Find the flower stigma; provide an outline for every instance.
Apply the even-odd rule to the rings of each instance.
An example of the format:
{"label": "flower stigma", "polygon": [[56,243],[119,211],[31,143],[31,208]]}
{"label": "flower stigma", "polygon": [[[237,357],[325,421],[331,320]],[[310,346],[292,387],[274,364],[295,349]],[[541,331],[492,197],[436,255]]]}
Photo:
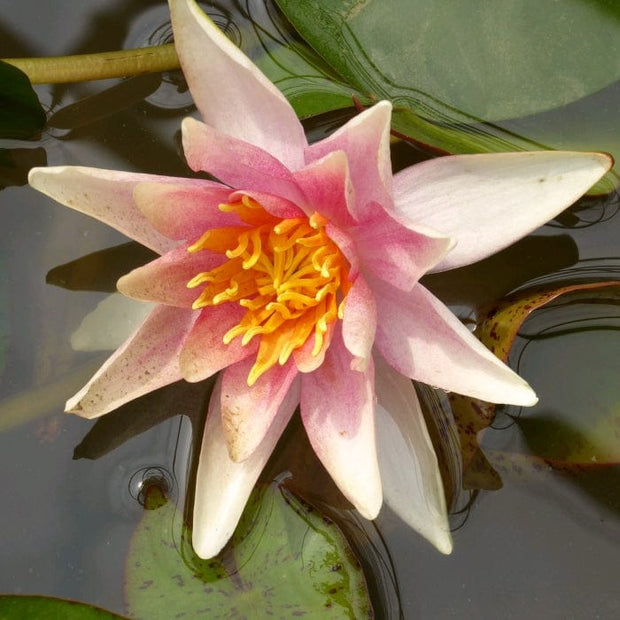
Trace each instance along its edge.
{"label": "flower stigma", "polygon": [[329,346],[331,327],[343,315],[344,303],[352,284],[349,280],[349,263],[325,230],[329,220],[315,212],[310,216],[282,219],[270,215],[259,203],[245,195],[238,201],[219,205],[220,210],[237,214],[243,225],[209,230],[189,248],[189,252],[208,250],[225,255],[228,260],[208,272],[199,273],[187,283],[188,288],[204,287],[192,306],[196,309],[228,303],[236,303],[247,310],[240,322],[224,334],[223,341],[226,345],[239,336],[244,346],[257,336],[260,340],[256,360],[248,376],[247,383],[252,386],[260,376],[277,364],[284,365],[293,352],[303,346],[314,335],[311,356],[316,357]]}

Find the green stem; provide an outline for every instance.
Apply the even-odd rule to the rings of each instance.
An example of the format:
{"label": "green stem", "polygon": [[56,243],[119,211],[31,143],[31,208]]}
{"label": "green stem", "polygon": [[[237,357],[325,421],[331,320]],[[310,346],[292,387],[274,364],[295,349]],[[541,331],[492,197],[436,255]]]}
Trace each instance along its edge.
{"label": "green stem", "polygon": [[173,44],[167,44],[158,46],[91,54],[42,58],[21,58],[3,59],[3,61],[17,67],[25,73],[33,84],[50,83],[65,83],[123,77],[145,73],[166,71],[179,68],[179,63]]}

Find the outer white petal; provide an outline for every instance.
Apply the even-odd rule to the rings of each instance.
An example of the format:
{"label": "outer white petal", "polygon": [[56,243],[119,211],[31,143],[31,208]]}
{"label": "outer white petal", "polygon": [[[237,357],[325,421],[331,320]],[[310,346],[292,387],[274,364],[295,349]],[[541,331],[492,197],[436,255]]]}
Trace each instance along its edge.
{"label": "outer white petal", "polygon": [[452,551],[452,539],[449,528],[444,491],[437,460],[412,381],[396,372],[376,356],[376,391],[378,402],[376,413],[376,441],[385,503],[405,522],[443,553],[448,554]]}
{"label": "outer white petal", "polygon": [[376,296],[378,313],[376,343],[377,348],[392,367],[405,376],[447,390],[492,402],[530,406],[537,402],[537,397],[529,385],[487,349],[457,318],[444,304],[419,284],[407,293],[376,279],[371,285]]}
{"label": "outer white petal", "polygon": [[232,535],[240,518],[248,498],[259,476],[298,403],[297,393],[293,393],[284,399],[265,437],[253,453],[243,462],[235,462],[230,458],[221,422],[220,402],[221,398],[221,379],[219,377],[211,397],[199,460],[196,483],[193,523],[193,547],[200,557],[207,559],[217,555]]}
{"label": "outer white petal", "polygon": [[613,162],[609,155],[597,153],[544,151],[516,153],[465,155],[442,157],[415,165],[396,174],[393,183],[395,211],[413,222],[429,226],[457,240],[457,246],[432,270],[441,271],[472,263],[503,249],[551,219],[573,203],[609,170]]}
{"label": "outer white petal", "polygon": [[176,49],[186,78],[197,107],[204,120],[219,131],[263,148],[293,170],[301,167],[304,162],[304,149],[307,145],[303,129],[294,111],[283,95],[262,73],[217,27],[192,0],[169,0]]}
{"label": "outer white petal", "polygon": [[161,234],[138,209],[133,198],[133,190],[139,183],[150,182],[171,183],[190,186],[196,184],[196,180],[73,166],[59,166],[46,168],[33,168],[29,174],[29,182],[32,187],[64,205],[93,217],[113,227],[129,237],[161,254],[175,247],[178,243]]}
{"label": "outer white petal", "polygon": [[120,347],[108,359],[83,388],[66,403],[66,411],[89,419],[101,416],[138,397],[176,381],[182,378],[178,360],[182,343],[193,325],[197,314],[193,311],[159,305],[154,309],[136,332]]}

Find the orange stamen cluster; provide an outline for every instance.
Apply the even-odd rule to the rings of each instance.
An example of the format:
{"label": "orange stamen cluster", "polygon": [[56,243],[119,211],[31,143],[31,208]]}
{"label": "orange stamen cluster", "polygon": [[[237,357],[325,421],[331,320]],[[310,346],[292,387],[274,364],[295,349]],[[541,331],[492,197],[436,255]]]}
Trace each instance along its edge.
{"label": "orange stamen cluster", "polygon": [[237,213],[243,225],[209,230],[187,250],[191,252],[206,250],[225,254],[228,260],[210,271],[198,274],[188,284],[188,289],[205,285],[193,305],[193,309],[233,302],[247,309],[241,321],[224,335],[223,340],[226,345],[239,336],[244,346],[256,337],[260,338],[256,361],[248,377],[248,385],[252,386],[260,376],[278,363],[282,364],[314,334],[313,356],[317,356],[328,344],[329,326],[342,316],[344,300],[351,286],[348,279],[349,265],[339,249],[328,236],[325,229],[328,221],[316,212],[309,217],[279,219],[268,214],[260,204],[245,196],[238,202],[220,205],[221,210]]}

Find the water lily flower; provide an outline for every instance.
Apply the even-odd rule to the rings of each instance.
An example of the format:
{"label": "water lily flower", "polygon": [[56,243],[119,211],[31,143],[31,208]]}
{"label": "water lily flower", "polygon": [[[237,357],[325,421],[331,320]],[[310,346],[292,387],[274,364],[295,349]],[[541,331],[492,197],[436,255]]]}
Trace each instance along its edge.
{"label": "water lily flower", "polygon": [[182,126],[185,156],[193,171],[207,172],[218,181],[168,177],[71,166],[32,169],[29,184],[57,201],[109,224],[162,256],[120,278],[117,289],[129,298],[158,303],[139,328],[67,404],[67,410],[87,418],[100,416],[146,393],[179,380],[200,381],[221,371],[211,398],[198,466],[192,540],[198,555],[207,558],[218,553],[233,532],[251,490],[297,406],[314,451],[345,496],[366,519],[376,518],[384,498],[399,515],[444,553],[452,547],[438,465],[410,379],[493,402],[533,405],[537,398],[528,384],[491,354],[418,279],[427,272],[456,268],[479,260],[513,243],[568,207],[611,167],[609,156],[595,153],[539,152],[441,157],[392,174],[389,147],[391,104],[385,100],[364,111],[326,139],[309,146],[299,120],[283,95],[191,0],[170,0],[173,29],[182,67],[202,121],[187,117]]}

